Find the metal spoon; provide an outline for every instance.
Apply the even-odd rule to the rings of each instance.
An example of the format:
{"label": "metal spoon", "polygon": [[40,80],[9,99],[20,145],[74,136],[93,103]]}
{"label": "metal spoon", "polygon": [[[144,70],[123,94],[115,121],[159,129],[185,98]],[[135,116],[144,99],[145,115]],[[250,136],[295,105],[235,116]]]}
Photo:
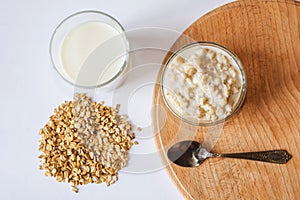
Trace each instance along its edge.
{"label": "metal spoon", "polygon": [[174,163],[183,167],[195,167],[199,165],[203,162],[208,158],[214,158],[218,157],[229,158],[235,158],[253,160],[267,162],[280,164],[284,164],[288,162],[292,157],[286,150],[274,150],[266,151],[252,152],[240,153],[224,154],[212,153],[208,151],[199,143],[195,141],[183,141],[176,144],[169,149],[167,153],[169,159]]}

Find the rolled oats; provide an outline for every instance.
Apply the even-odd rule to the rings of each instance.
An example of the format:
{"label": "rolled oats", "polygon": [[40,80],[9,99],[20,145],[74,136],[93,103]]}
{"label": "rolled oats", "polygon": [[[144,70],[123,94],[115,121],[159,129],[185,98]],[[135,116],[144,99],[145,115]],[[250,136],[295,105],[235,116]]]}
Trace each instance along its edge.
{"label": "rolled oats", "polygon": [[126,166],[128,159],[128,150],[138,142],[134,141],[135,136],[131,129],[131,125],[128,121],[126,116],[120,115],[118,113],[120,105],[118,105],[114,108],[104,105],[104,102],[96,103],[89,97],[84,94],[76,94],[73,101],[66,102],[54,109],[54,113],[46,124],[39,132],[42,138],[39,141],[39,149],[42,153],[38,157],[41,164],[39,169],[45,170],[45,175],[53,177],[59,182],[69,182],[72,186],[72,191],[76,193],[79,192],[77,186],[90,183],[98,183],[105,182],[107,186],[115,183],[118,179],[118,171],[122,168]]}

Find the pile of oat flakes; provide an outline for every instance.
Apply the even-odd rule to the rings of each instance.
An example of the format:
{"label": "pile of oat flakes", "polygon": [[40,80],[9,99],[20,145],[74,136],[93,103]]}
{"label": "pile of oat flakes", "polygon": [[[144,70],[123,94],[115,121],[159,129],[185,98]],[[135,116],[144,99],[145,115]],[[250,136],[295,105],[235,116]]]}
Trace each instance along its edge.
{"label": "pile of oat flakes", "polygon": [[54,113],[44,127],[40,131],[41,138],[39,142],[39,149],[42,153],[39,157],[41,164],[40,169],[45,171],[45,175],[54,177],[59,182],[67,182],[71,184],[73,192],[78,192],[77,186],[90,183],[100,183],[105,182],[107,186],[114,183],[118,180],[118,171],[122,168],[126,166],[128,159],[128,150],[138,142],[133,141],[135,137],[132,131],[132,127],[128,120],[126,115],[118,115],[119,105],[115,108],[105,106],[103,102],[97,103],[85,94],[76,94],[74,100],[62,104],[54,110]]}

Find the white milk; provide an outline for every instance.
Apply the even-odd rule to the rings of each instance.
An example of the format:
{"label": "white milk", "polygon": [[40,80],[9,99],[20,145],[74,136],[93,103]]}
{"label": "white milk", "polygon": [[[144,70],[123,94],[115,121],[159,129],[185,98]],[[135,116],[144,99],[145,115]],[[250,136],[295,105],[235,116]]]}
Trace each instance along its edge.
{"label": "white milk", "polygon": [[61,49],[61,60],[64,71],[75,84],[83,86],[93,86],[105,83],[110,80],[118,74],[127,62],[127,55],[126,57],[127,48],[125,36],[120,34],[115,28],[105,23],[99,22],[87,22],[77,26],[67,34],[63,41]]}

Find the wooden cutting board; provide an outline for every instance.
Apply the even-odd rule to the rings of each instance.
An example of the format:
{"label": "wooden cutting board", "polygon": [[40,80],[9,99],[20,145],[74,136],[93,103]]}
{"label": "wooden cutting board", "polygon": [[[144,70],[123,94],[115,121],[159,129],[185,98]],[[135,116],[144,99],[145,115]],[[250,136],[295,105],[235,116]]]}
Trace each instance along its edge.
{"label": "wooden cutting board", "polygon": [[[223,131],[212,151],[223,153],[254,151],[276,149],[287,149],[294,157],[285,165],[274,164],[234,159],[224,159],[216,158],[207,160],[197,168],[183,168],[173,164],[167,165],[167,171],[178,188],[187,199],[300,199],[300,73],[300,3],[292,1],[262,0],[245,0],[231,3],[217,9],[207,14],[196,21],[183,33],[187,36],[180,37],[172,48],[172,52],[192,40],[201,41],[211,41],[224,45],[236,53],[243,63],[247,76],[248,91],[245,103],[241,110],[225,123]],[[186,139],[192,139],[202,142],[209,128],[191,126],[182,122],[168,110],[162,98],[159,84],[155,86],[153,103],[155,108],[153,114],[153,124],[156,131],[156,142],[163,159],[167,164],[166,153],[168,148],[179,141]],[[157,81],[159,83],[160,77],[160,72]]]}

